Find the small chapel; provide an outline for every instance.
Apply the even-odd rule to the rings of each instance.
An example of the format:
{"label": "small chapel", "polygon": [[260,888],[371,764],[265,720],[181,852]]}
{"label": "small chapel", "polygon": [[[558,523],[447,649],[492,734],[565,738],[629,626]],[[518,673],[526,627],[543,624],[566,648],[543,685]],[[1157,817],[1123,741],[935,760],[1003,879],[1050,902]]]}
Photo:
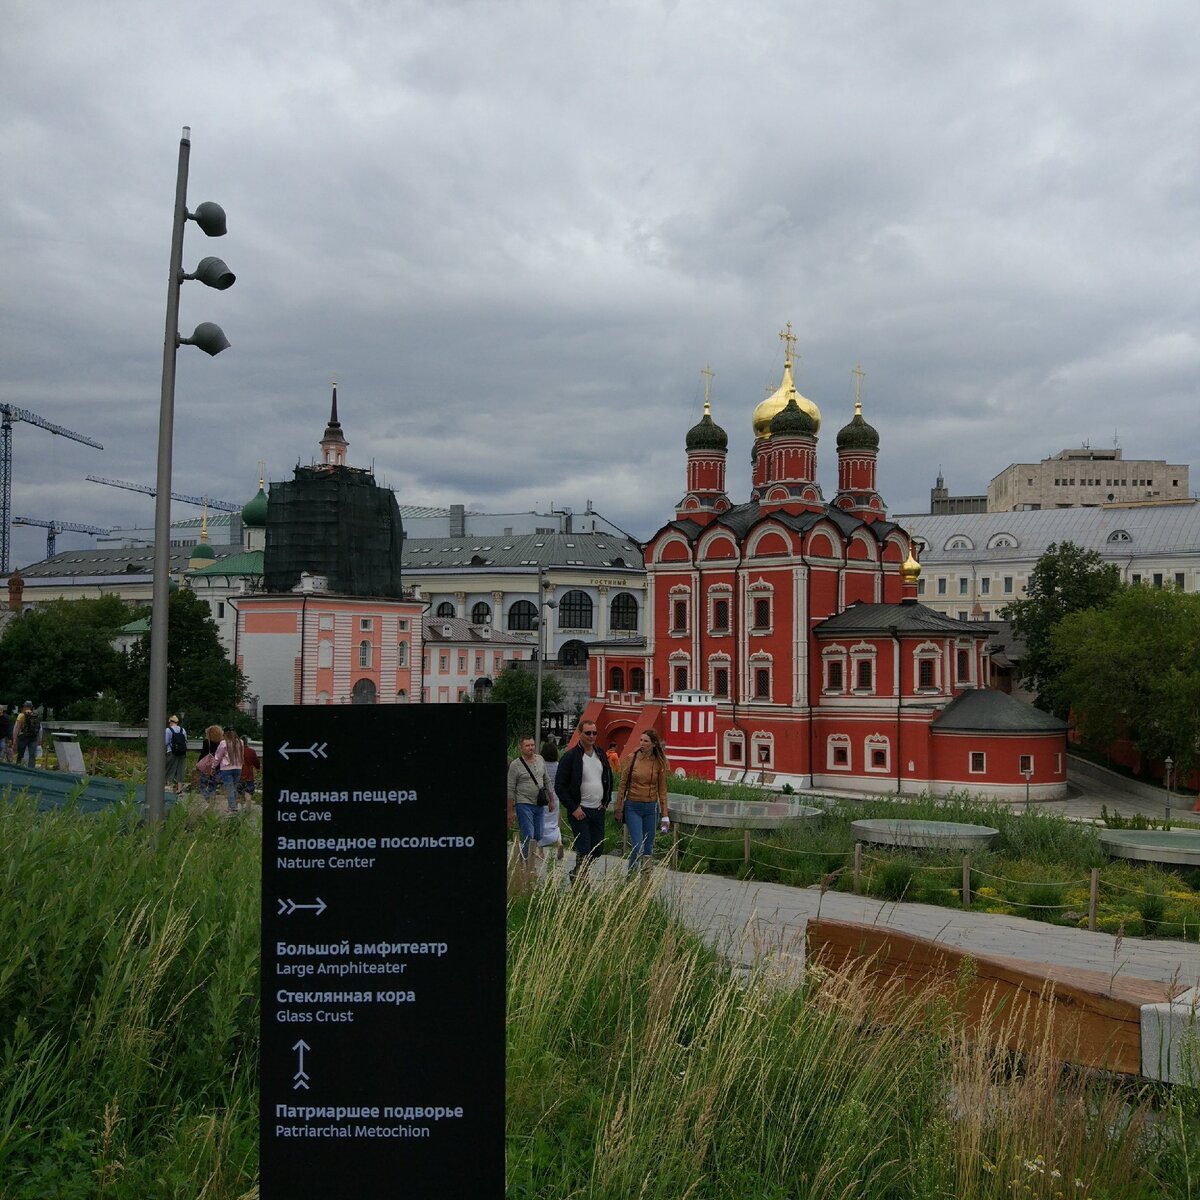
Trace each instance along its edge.
{"label": "small chapel", "polygon": [[955,620],[917,601],[920,567],[906,531],[889,518],[876,482],[880,435],[862,416],[862,371],[855,367],[854,413],[836,435],[837,491],[827,502],[817,478],[821,412],[794,384],[795,338],[788,324],[781,385],[754,409],[749,499],[737,503],[726,492],[727,433],[713,420],[707,382],[703,416],[685,435],[684,491],[673,517],[646,542],[647,619],[645,639],[615,639],[591,646],[588,717],[596,720],[603,744],[632,745],[647,727],[662,735],[674,770],[728,782],[910,794],[963,792],[1006,798],[1052,799],[1066,794],[1066,724],[992,687],[988,643],[996,631],[984,623]]}

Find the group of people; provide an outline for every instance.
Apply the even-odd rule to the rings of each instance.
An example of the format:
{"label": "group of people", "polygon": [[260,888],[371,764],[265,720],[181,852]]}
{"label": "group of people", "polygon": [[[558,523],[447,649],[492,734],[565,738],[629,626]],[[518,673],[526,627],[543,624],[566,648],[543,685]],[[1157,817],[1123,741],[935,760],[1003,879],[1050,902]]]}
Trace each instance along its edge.
{"label": "group of people", "polygon": [[519,740],[519,756],[509,764],[507,790],[509,822],[518,824],[522,857],[527,863],[534,843],[543,844],[547,820],[557,829],[560,803],[574,835],[575,863],[569,875],[572,883],[591,860],[603,853],[605,812],[612,802],[617,823],[626,823],[631,848],[627,868],[631,876],[651,861],[656,832],[670,830],[666,793],[670,769],[660,736],[652,728],[641,734],[637,747],[623,760],[618,759],[612,744],[607,754],[596,747],[597,724],[586,717],[578,726],[578,740],[558,758],[554,743],[548,743],[539,755],[535,739],[530,734]]}
{"label": "group of people", "polygon": [[8,705],[0,704],[0,759],[34,768],[41,731],[41,720],[30,700],[26,699],[14,721],[8,717]]}
{"label": "group of people", "polygon": [[[197,789],[201,798],[208,802],[219,787],[224,790],[228,812],[239,812],[239,797],[249,806],[254,797],[256,785],[256,771],[260,763],[257,753],[238,733],[232,725],[212,725],[206,728],[195,769]],[[188,786],[185,779],[188,748],[187,734],[177,715],[170,715],[165,732],[167,762],[166,777],[167,787],[181,797]]]}

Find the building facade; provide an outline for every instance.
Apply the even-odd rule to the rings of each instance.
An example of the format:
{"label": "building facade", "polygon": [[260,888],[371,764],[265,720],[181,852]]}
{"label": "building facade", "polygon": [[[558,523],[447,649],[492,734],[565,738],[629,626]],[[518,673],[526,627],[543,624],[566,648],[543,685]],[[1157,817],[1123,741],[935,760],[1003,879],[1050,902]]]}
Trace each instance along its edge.
{"label": "building facade", "polygon": [[816,478],[820,410],[794,387],[790,338],[781,386],[755,409],[750,500],[736,505],[725,490],[727,435],[713,422],[707,398],[703,419],[686,434],[685,491],[673,517],[646,544],[647,630],[644,640],[612,640],[592,646],[592,700],[585,715],[596,718],[602,738],[624,744],[653,726],[694,770],[703,759],[697,738],[707,746],[712,776],[725,780],[908,793],[965,791],[994,795],[1054,797],[1065,793],[1065,725],[990,687],[989,628],[941,614],[917,601],[920,572],[905,530],[889,519],[875,482],[880,437],[863,418],[859,395],[852,420],[837,433],[837,491],[827,503]]}
{"label": "building facade", "polygon": [[1038,463],[1012,463],[989,482],[986,510],[993,512],[1009,512],[1103,505],[1107,503],[1157,503],[1189,499],[1189,467],[1183,464],[1169,464],[1162,460],[1125,460],[1121,448],[1097,449],[1086,447],[1065,450]]}
{"label": "building facade", "polygon": [[1053,545],[1069,541],[1117,566],[1123,583],[1171,586],[1190,592],[1200,590],[1200,503],[1191,500],[1168,504],[1094,507],[983,514],[909,515],[901,518],[912,537],[922,568],[917,594],[923,603],[958,620],[993,621],[1006,604],[1025,598],[1028,579],[1041,556]]}
{"label": "building facade", "polygon": [[421,700],[431,703],[447,703],[486,699],[492,685],[506,667],[512,663],[532,660],[535,652],[534,634],[511,634],[494,628],[488,623],[474,624],[457,617],[435,617],[426,613],[422,624],[424,645]]}

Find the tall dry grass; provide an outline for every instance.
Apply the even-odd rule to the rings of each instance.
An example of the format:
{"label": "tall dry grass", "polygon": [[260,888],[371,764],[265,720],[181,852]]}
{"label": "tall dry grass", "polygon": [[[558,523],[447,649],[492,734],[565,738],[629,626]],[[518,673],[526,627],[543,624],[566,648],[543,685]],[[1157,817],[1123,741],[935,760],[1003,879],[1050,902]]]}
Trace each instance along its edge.
{"label": "tall dry grass", "polygon": [[1019,1060],[1005,1050],[1014,1016],[999,1010],[989,1028],[968,1029],[952,996],[908,995],[870,983],[863,972],[810,971],[799,984],[769,967],[746,975],[730,969],[674,920],[652,889],[635,884],[565,892],[554,886],[524,889],[510,901],[508,1195],[525,1197],[652,1198],[921,1198],[1074,1197],[1107,1200],[1174,1196],[1175,1185],[1161,1168],[1163,1121],[1150,1126],[1151,1097],[1118,1081],[1062,1069],[1045,1042]]}

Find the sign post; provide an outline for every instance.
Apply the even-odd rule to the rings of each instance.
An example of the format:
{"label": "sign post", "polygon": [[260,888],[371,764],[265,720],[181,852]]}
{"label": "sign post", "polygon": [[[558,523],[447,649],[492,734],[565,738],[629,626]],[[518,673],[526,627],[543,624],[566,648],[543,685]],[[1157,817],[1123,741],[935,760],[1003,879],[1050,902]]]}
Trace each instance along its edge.
{"label": "sign post", "polygon": [[500,706],[393,705],[330,707],[267,707],[264,722],[260,1155],[262,1200],[402,1195],[408,1198],[501,1197],[504,1190],[505,902],[505,732]]}

